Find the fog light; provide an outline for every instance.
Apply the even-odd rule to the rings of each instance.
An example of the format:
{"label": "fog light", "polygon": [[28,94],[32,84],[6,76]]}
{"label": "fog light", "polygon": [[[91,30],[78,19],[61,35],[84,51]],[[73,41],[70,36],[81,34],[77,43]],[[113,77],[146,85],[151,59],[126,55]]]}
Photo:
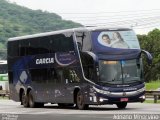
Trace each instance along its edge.
{"label": "fog light", "polygon": [[100,103],[101,102],[106,101],[109,99],[103,98],[99,98]]}
{"label": "fog light", "polygon": [[145,95],[144,95],[138,98],[145,99]]}
{"label": "fog light", "polygon": [[103,102],[103,98],[100,98],[99,101],[102,102]]}

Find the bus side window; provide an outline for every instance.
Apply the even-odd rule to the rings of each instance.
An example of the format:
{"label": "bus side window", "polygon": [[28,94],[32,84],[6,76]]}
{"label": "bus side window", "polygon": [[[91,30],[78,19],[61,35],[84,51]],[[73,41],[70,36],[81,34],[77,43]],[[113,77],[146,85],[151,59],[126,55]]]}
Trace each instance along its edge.
{"label": "bus side window", "polygon": [[79,51],[82,51],[82,44],[79,42],[77,42],[78,47]]}
{"label": "bus side window", "polygon": [[64,81],[67,83],[75,83],[80,82],[80,79],[76,73],[76,71],[71,69],[66,69],[63,71],[64,77]]}
{"label": "bus side window", "polygon": [[32,80],[33,81],[37,83],[46,83],[47,81],[47,70],[49,69],[30,69],[30,73]]}
{"label": "bus side window", "polygon": [[84,70],[84,74],[87,79],[93,80],[94,78],[94,74],[95,76],[94,71],[94,61],[92,57],[85,53],[81,52],[80,54],[82,62],[83,70]]}
{"label": "bus side window", "polygon": [[24,56],[27,55],[26,51],[27,53],[28,44],[28,40],[20,40],[19,43],[19,54],[20,56]]}
{"label": "bus side window", "polygon": [[76,71],[74,70],[70,70],[70,76],[72,80],[73,84],[74,83],[80,82],[80,79],[76,73]]}
{"label": "bus side window", "polygon": [[56,34],[58,35],[54,35],[50,36],[49,40],[50,38],[50,47],[51,45],[50,49],[51,53],[58,52],[56,51],[60,52],[64,52],[73,51],[74,49],[73,36],[72,35],[69,37],[68,37],[63,34]]}
{"label": "bus side window", "polygon": [[60,69],[57,70],[57,75],[56,84],[59,83],[63,83],[63,71]]}
{"label": "bus side window", "polygon": [[9,48],[8,46],[8,55],[11,57],[19,56],[19,41],[9,41],[8,44]]}
{"label": "bus side window", "polygon": [[80,32],[76,32],[76,36],[78,47],[79,49],[79,43],[81,45],[81,49],[78,50],[86,51],[90,51],[91,49],[91,41],[90,37],[89,32],[83,31],[78,31]]}
{"label": "bus side window", "polygon": [[57,73],[55,69],[54,68],[50,68],[49,70],[48,68],[48,82],[51,83],[56,83],[56,82],[58,79]]}
{"label": "bus side window", "polygon": [[47,37],[42,37],[38,38],[39,40],[39,53],[41,54],[50,53],[50,41],[49,37],[45,36]]}
{"label": "bus side window", "polygon": [[39,46],[39,42],[38,38],[31,38],[33,39],[29,39],[28,42],[27,55],[34,55],[39,54],[39,48],[38,44]]}

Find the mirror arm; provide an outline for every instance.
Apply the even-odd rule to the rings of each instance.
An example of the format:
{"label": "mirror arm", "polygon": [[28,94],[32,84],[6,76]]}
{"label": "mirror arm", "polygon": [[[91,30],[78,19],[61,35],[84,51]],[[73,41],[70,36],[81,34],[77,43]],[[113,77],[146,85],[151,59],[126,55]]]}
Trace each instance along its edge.
{"label": "mirror arm", "polygon": [[141,52],[140,57],[143,52],[147,58],[147,61],[150,66],[152,64],[152,60],[153,58],[151,54],[147,51],[143,50],[141,50]]}

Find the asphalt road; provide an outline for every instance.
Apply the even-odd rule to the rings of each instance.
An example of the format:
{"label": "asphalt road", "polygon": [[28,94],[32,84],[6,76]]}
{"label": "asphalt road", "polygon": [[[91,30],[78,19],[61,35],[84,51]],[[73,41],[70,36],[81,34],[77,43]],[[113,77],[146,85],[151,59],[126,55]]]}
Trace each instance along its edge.
{"label": "asphalt road", "polygon": [[152,120],[160,120],[160,104],[154,104],[136,103],[132,103],[128,104],[127,108],[123,110],[119,110],[115,105],[92,106],[87,110],[78,110],[72,107],[68,108],[59,108],[57,105],[47,104],[42,108],[25,108],[22,106],[21,106],[19,102],[15,102],[10,100],[0,100],[0,120],[117,120],[115,119],[119,120],[121,119],[126,120],[130,119],[135,120],[149,120],[152,116]]}

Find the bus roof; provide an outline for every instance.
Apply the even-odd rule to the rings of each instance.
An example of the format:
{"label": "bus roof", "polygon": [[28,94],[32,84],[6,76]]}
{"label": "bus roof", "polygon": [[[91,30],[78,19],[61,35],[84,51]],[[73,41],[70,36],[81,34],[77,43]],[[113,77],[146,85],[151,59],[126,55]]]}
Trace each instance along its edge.
{"label": "bus roof", "polygon": [[114,28],[100,27],[81,27],[79,28],[75,28],[62,30],[47,32],[41,33],[29,35],[22,36],[10,38],[9,37],[8,41],[12,41],[17,40],[26,39],[40,37],[52,35],[63,33],[69,32],[80,31],[93,31],[108,30],[112,30],[110,31],[117,30],[131,30],[131,28]]}

